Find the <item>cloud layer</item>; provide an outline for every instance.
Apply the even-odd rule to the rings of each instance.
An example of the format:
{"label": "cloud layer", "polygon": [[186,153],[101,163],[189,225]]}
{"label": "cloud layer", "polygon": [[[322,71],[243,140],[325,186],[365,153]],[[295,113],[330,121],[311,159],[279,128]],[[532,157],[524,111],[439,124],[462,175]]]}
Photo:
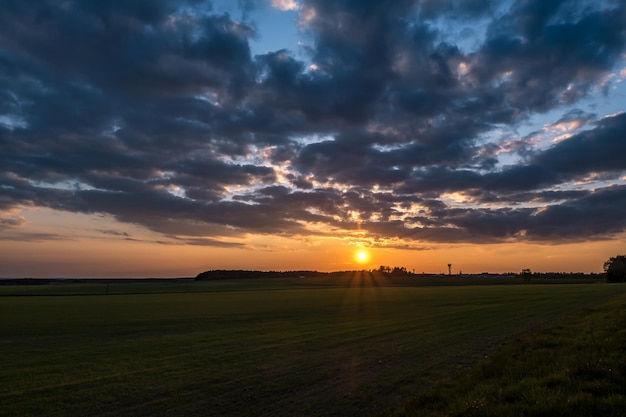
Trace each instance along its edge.
{"label": "cloud layer", "polygon": [[[622,2],[524,0],[513,2],[444,0],[360,1],[341,0],[271,1],[273,7],[296,11],[304,42],[301,51],[278,50],[262,54],[252,53],[250,40],[263,36],[253,21],[238,21],[227,14],[213,13],[207,2],[194,0],[95,1],[5,0],[0,6],[0,211],[32,206],[82,213],[105,213],[195,245],[235,245],[238,237],[250,234],[353,237],[379,245],[401,240],[409,246],[432,242],[570,241],[607,238],[626,230],[626,181],[626,114],[593,114],[576,107],[593,94],[610,94],[610,83],[619,78],[626,51],[626,8]],[[559,113],[543,130],[523,136],[516,131],[533,117]],[[0,218],[0,229],[21,226],[21,217]]]}

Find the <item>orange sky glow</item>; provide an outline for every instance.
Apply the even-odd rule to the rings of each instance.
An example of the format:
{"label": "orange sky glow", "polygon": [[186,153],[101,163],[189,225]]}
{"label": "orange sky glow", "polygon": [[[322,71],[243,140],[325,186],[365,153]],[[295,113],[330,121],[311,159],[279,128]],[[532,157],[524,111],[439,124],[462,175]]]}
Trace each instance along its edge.
{"label": "orange sky glow", "polygon": [[[506,243],[494,244],[426,244],[419,248],[409,249],[364,244],[349,237],[285,238],[262,235],[249,235],[245,239],[246,246],[241,248],[220,248],[170,243],[157,243],[158,236],[147,230],[129,225],[117,224],[121,228],[134,231],[127,237],[105,235],[98,232],[104,224],[109,226],[116,223],[106,216],[78,215],[41,209],[22,212],[33,221],[22,226],[25,231],[32,230],[42,234],[61,231],[67,235],[54,240],[0,241],[0,277],[190,277],[209,269],[294,270],[311,270],[326,271],[376,269],[382,265],[406,267],[412,273],[447,273],[447,263],[452,263],[452,273],[518,272],[525,267],[537,272],[601,272],[604,261],[625,247],[626,236],[610,240],[553,245],[549,244]],[[359,259],[360,251],[368,254],[365,260]]]}
{"label": "orange sky glow", "polygon": [[626,1],[455,1],[211,0],[136,1],[0,2],[0,277],[190,277],[215,269],[340,271],[400,267],[419,273],[452,273],[557,272],[601,273],[605,261],[626,251]]}

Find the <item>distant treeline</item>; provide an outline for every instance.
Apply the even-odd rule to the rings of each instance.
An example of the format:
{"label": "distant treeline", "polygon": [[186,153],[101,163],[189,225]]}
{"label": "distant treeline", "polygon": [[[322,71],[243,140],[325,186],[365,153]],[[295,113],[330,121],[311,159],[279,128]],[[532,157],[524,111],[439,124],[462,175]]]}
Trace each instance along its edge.
{"label": "distant treeline", "polygon": [[[196,276],[195,280],[213,280],[236,279],[273,278],[319,278],[323,277],[332,278],[338,278],[351,277],[355,274],[364,273],[373,274],[379,276],[417,276],[417,274],[410,273],[405,267],[382,267],[381,268],[369,271],[361,270],[336,271],[332,272],[323,272],[306,270],[286,271],[268,271],[246,270],[211,270],[200,273]],[[426,274],[432,277],[433,274]],[[418,275],[423,277],[423,274]]]}
{"label": "distant treeline", "polygon": [[215,280],[238,279],[274,278],[300,278],[323,277],[341,277],[348,276],[354,273],[354,271],[321,272],[317,271],[309,271],[305,270],[301,271],[267,271],[245,270],[209,270],[196,275],[195,280]]}
{"label": "distant treeline", "polygon": [[324,277],[331,278],[341,278],[350,277],[357,273],[365,272],[379,276],[432,277],[450,277],[467,278],[472,277],[476,278],[485,277],[511,278],[522,277],[526,279],[595,279],[604,279],[604,274],[600,273],[594,273],[588,274],[580,272],[536,272],[532,273],[528,271],[520,273],[509,272],[500,274],[484,272],[479,274],[439,274],[421,273],[417,274],[409,271],[403,267],[381,267],[381,268],[369,271],[346,271],[324,272],[304,270],[294,271],[269,271],[247,270],[209,270],[196,275],[195,280],[217,280],[240,279],[277,278],[320,278]]}
{"label": "distant treeline", "polygon": [[211,270],[200,273],[194,278],[0,278],[0,285],[36,285],[59,284],[130,283],[153,282],[180,282],[194,280],[198,281],[207,280],[250,279],[269,278],[349,278],[357,274],[366,273],[377,277],[436,278],[440,277],[464,279],[471,278],[523,278],[527,280],[557,279],[570,280],[582,279],[601,280],[605,279],[605,273],[595,273],[587,274],[580,272],[569,273],[565,272],[532,272],[528,271],[520,273],[509,272],[505,273],[491,273],[485,272],[477,274],[445,274],[419,273],[409,272],[405,267],[382,267],[369,271],[344,271],[324,272],[304,270],[288,271],[229,270]]}
{"label": "distant treeline", "polygon": [[[593,273],[571,272],[534,272],[529,274],[533,278],[565,278],[569,279],[573,278],[588,279],[605,279],[605,273]],[[515,274],[518,276],[524,276],[523,272],[522,274]]]}

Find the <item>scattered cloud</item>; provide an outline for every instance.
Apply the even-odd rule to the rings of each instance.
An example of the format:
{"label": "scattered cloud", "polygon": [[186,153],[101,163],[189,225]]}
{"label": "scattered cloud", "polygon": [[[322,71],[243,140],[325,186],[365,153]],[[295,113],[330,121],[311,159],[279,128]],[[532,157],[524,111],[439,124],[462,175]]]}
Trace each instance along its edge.
{"label": "scattered cloud", "polygon": [[271,3],[273,7],[283,11],[293,10],[297,10],[299,7],[299,3],[294,0],[271,0]]}
{"label": "scattered cloud", "polygon": [[25,217],[21,216],[12,216],[8,217],[0,217],[0,230],[13,229],[21,228],[26,222]]}
{"label": "scattered cloud", "polygon": [[197,246],[202,246],[224,248],[243,248],[246,246],[244,244],[236,242],[230,242],[218,240],[210,238],[188,238],[174,237],[175,241],[180,244],[190,245]]}
{"label": "scattered cloud", "polygon": [[54,233],[46,233],[36,232],[20,231],[19,233],[15,232],[4,233],[1,240],[5,240],[15,242],[35,242],[58,241],[68,241],[75,240],[65,235],[61,235]]}
{"label": "scattered cloud", "polygon": [[[5,0],[0,9],[0,210],[29,205],[79,213],[107,213],[120,221],[140,225],[184,244],[239,247],[238,239],[253,233],[305,238],[332,235],[400,246],[425,247],[431,242],[564,241],[570,239],[602,239],[625,231],[626,187],[616,183],[626,172],[626,114],[598,115],[580,110],[581,104],[609,74],[624,74],[622,58],[626,50],[626,7],[620,3],[564,0],[512,2],[510,8],[493,1],[431,1],[357,2],[272,0],[273,8],[298,11],[300,23],[312,41],[304,56],[283,49],[255,56],[249,43],[256,35],[255,24],[235,21],[227,14],[193,13],[196,1],[70,2]],[[484,26],[484,35],[471,50],[454,43],[463,41],[445,30],[457,24]],[[535,115],[563,114],[530,135],[511,134]],[[19,228],[24,220],[18,217],[0,218],[0,229]],[[132,239],[128,233],[115,229],[100,229],[100,233]],[[541,147],[537,138],[550,137]]]}
{"label": "scattered cloud", "polygon": [[127,238],[131,238],[131,236],[129,233],[121,231],[114,229],[97,229],[97,231],[103,234],[108,235],[117,236]]}

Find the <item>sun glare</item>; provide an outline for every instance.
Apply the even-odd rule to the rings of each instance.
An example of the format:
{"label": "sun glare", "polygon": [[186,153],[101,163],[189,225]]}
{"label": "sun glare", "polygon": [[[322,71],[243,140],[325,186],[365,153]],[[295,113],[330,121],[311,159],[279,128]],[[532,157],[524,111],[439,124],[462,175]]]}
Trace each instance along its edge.
{"label": "sun glare", "polygon": [[367,261],[368,259],[368,255],[366,251],[364,250],[359,250],[356,254],[356,258],[358,262],[363,263]]}

